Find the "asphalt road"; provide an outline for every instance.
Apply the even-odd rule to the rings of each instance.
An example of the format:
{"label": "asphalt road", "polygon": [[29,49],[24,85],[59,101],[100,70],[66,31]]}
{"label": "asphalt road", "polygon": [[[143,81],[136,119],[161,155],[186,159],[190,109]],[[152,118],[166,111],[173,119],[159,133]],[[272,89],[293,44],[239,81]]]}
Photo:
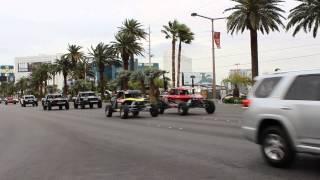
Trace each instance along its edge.
{"label": "asphalt road", "polygon": [[192,110],[193,114],[181,117],[172,111],[156,118],[151,118],[148,113],[144,113],[138,118],[123,120],[118,117],[106,118],[102,109],[75,110],[71,108],[68,112],[64,110],[43,111],[40,107],[36,108],[30,107],[23,108],[18,105],[6,105],[0,104],[0,180],[119,180],[152,180],[156,179],[163,180],[238,179],[244,180],[255,179],[263,180],[280,179],[320,179],[320,158],[311,156],[299,156],[298,160],[291,169],[275,169],[265,164],[260,154],[259,147],[243,139],[239,127],[242,109],[238,106],[228,105],[219,105],[217,111],[214,115],[207,115],[201,110]]}

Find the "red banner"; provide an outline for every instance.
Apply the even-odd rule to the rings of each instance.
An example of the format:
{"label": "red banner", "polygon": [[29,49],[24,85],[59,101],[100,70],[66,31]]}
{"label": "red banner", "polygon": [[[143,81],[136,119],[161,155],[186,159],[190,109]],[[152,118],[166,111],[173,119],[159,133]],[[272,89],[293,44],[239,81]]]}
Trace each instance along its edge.
{"label": "red banner", "polygon": [[214,32],[214,41],[218,49],[222,48],[221,47],[221,41],[220,32]]}

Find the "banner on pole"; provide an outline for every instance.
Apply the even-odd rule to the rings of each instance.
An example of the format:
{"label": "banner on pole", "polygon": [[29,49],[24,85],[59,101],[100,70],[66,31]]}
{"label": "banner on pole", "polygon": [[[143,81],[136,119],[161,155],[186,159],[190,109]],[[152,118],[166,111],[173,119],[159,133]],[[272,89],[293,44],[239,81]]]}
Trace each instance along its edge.
{"label": "banner on pole", "polygon": [[222,48],[221,47],[221,33],[219,32],[214,32],[214,41],[218,49]]}

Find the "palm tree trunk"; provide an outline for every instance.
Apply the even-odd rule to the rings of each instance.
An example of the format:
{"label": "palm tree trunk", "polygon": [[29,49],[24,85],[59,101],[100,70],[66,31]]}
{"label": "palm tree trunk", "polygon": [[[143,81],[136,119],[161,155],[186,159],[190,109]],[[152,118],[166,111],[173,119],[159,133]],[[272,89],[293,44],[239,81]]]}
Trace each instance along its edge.
{"label": "palm tree trunk", "polygon": [[99,79],[100,83],[99,81],[100,84],[100,92],[102,100],[104,97],[104,65],[100,65],[99,70],[99,74],[100,78],[99,76],[100,80]]}
{"label": "palm tree trunk", "polygon": [[145,95],[145,84],[143,80],[140,81],[140,82],[142,94]]}
{"label": "palm tree trunk", "polygon": [[65,73],[63,74],[64,82],[64,95],[67,96],[68,91],[67,78],[67,74]]}
{"label": "palm tree trunk", "polygon": [[44,83],[44,91],[45,93],[43,94],[47,94],[47,80],[45,80]]}
{"label": "palm tree trunk", "polygon": [[134,71],[135,66],[134,61],[134,56],[133,53],[130,57],[130,71]]}
{"label": "palm tree trunk", "polygon": [[181,39],[179,42],[178,57],[177,73],[177,87],[181,86],[180,85],[180,72],[181,58],[182,44]]}
{"label": "palm tree trunk", "polygon": [[[124,57],[123,55],[123,60],[124,70],[128,70],[128,65],[130,64],[128,64],[130,57],[129,55],[125,55]],[[128,90],[128,80],[125,80],[123,83],[123,88],[126,90]]]}
{"label": "palm tree trunk", "polygon": [[123,68],[124,70],[128,70],[129,66],[128,68],[129,64],[129,60],[130,56],[124,55],[122,56],[123,64]]}
{"label": "palm tree trunk", "polygon": [[53,82],[53,88],[55,85],[55,74],[53,74],[53,80],[52,78]]}
{"label": "palm tree trunk", "polygon": [[175,64],[175,56],[176,52],[175,51],[176,41],[175,37],[173,37],[172,42],[172,86],[175,87],[176,87],[176,80],[175,75],[176,77],[175,72],[175,67],[176,69]]}
{"label": "palm tree trunk", "polygon": [[259,72],[258,67],[259,69],[258,62],[258,46],[257,31],[255,30],[250,30],[251,46],[251,55],[252,71],[252,79],[254,79],[257,75],[258,77]]}

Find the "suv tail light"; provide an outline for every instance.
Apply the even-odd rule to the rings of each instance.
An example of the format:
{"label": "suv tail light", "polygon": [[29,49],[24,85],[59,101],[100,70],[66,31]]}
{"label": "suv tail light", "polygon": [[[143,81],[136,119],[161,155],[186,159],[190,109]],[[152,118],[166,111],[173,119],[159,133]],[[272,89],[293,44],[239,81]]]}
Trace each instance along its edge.
{"label": "suv tail light", "polygon": [[252,101],[250,99],[246,99],[242,101],[243,108],[244,107],[249,107],[251,105]]}

